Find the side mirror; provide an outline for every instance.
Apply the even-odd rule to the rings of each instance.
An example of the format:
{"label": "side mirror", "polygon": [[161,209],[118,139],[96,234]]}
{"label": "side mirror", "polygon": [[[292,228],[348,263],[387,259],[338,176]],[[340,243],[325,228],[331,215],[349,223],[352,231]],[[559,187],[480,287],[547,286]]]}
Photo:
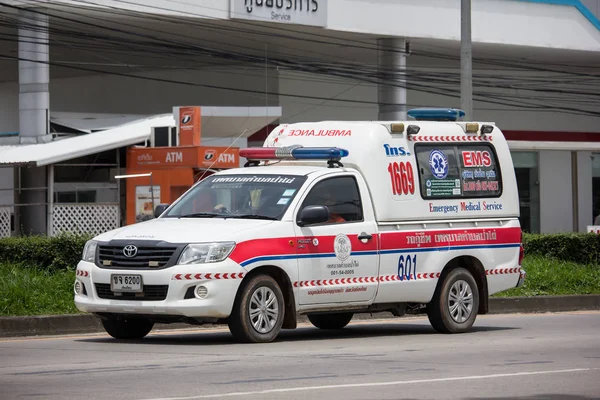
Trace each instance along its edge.
{"label": "side mirror", "polygon": [[307,206],[302,209],[300,213],[299,218],[297,222],[299,226],[303,226],[311,224],[325,223],[329,220],[330,214],[328,207],[319,205],[312,206]]}
{"label": "side mirror", "polygon": [[169,204],[160,204],[156,206],[154,212],[154,217],[157,218],[171,205]]}

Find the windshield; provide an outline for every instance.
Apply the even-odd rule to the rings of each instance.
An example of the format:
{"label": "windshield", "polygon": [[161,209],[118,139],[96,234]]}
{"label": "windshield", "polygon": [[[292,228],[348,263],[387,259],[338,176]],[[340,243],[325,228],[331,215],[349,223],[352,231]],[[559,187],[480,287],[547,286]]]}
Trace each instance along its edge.
{"label": "windshield", "polygon": [[277,220],[281,219],[295,195],[306,179],[304,176],[290,175],[214,175],[205,179],[186,194],[162,217],[195,218],[215,218],[222,217],[229,218],[268,219]]}

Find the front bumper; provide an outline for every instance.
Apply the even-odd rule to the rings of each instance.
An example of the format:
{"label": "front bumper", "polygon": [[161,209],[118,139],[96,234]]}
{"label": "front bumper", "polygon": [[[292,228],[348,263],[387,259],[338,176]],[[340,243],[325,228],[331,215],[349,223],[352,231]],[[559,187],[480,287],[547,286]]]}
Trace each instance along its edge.
{"label": "front bumper", "polygon": [[[80,311],[94,313],[137,314],[163,316],[181,316],[193,318],[225,318],[230,315],[237,291],[247,271],[230,259],[219,263],[190,265],[180,265],[158,270],[111,269],[101,268],[90,262],[79,261],[75,279],[85,286],[85,294],[75,294],[74,299],[76,306]],[[142,300],[128,299],[120,299],[110,289],[111,274],[134,274],[141,275],[144,288],[144,296]],[[201,299],[194,296],[186,299],[186,292],[190,296],[190,289],[199,285],[205,286],[207,293],[206,297]],[[156,299],[156,288],[164,289],[167,285],[165,299],[149,300],[145,295],[152,290]]]}

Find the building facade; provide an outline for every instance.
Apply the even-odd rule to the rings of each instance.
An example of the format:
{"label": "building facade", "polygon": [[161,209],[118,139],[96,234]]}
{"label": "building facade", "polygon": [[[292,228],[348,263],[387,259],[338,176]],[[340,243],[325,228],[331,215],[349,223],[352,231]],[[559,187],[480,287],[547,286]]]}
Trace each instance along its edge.
{"label": "building facade", "polygon": [[[210,125],[202,135],[203,145],[258,145],[276,123],[328,120],[405,120],[407,109],[418,107],[460,107],[460,0],[199,0],[180,2],[165,0],[89,0],[47,2],[8,1],[2,8],[2,34],[11,39],[0,43],[0,145],[9,146],[50,142],[66,130],[78,128],[78,133],[103,129],[93,121],[113,119],[129,120],[171,112],[174,106],[281,107],[281,116],[275,121],[266,114],[263,126],[251,135],[232,129],[228,136],[210,137]],[[522,226],[529,232],[586,231],[600,210],[600,0],[489,0],[472,2],[473,84],[474,113],[468,119],[496,122],[509,139],[519,186]],[[15,205],[15,183],[43,186],[49,172],[5,163],[0,170],[0,205]],[[63,184],[54,187],[56,201],[86,203],[86,191],[65,197]],[[88,185],[93,173],[78,172],[77,182]],[[27,200],[43,204],[47,195]]]}

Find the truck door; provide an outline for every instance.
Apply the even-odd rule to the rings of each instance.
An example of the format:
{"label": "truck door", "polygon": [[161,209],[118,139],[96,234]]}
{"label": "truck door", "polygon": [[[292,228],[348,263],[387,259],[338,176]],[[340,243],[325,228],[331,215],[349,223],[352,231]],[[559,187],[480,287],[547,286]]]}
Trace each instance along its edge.
{"label": "truck door", "polygon": [[[364,206],[356,176],[349,174],[324,179],[315,183],[309,191],[296,212],[296,222],[303,207],[314,205],[325,205],[329,208],[331,215],[329,222],[304,226],[295,225],[298,257],[299,279],[297,283],[299,303],[303,305],[367,301],[375,297],[378,284],[378,235],[372,212],[365,218]],[[370,199],[366,204],[371,207]]]}

